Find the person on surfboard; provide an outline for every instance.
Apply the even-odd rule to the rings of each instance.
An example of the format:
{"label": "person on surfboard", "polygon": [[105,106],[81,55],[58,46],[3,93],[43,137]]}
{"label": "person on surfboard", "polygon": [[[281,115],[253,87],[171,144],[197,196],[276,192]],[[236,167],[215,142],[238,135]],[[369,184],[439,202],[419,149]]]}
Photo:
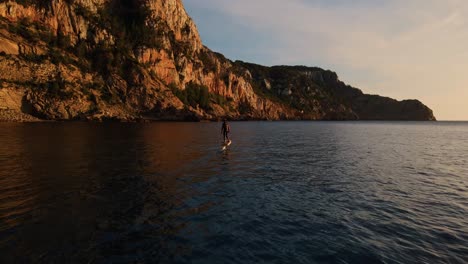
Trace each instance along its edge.
{"label": "person on surfboard", "polygon": [[229,138],[230,126],[227,124],[226,119],[223,119],[223,123],[221,128],[221,132],[223,135],[224,142],[227,143],[230,141]]}

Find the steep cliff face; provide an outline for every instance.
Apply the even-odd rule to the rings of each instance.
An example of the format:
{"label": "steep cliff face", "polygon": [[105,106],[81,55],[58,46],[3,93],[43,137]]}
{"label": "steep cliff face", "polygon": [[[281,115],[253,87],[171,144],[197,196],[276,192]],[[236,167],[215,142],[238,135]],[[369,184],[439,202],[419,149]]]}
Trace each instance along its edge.
{"label": "steep cliff face", "polygon": [[432,111],[417,101],[398,102],[391,99],[367,95],[340,82],[334,73],[317,68],[295,67],[267,67],[239,62],[233,62],[203,46],[196,27],[185,11],[181,0],[46,0],[42,1],[24,0],[0,0],[0,111],[16,112],[44,119],[55,119],[71,120],[75,119],[98,120],[172,119],[179,120],[217,119],[221,117],[236,119],[402,119],[433,120]]}

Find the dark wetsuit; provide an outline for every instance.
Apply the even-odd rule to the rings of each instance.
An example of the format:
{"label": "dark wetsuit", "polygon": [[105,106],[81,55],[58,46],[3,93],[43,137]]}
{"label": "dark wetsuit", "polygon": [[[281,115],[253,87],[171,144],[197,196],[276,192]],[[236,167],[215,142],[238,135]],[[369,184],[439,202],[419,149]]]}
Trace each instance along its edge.
{"label": "dark wetsuit", "polygon": [[229,135],[228,135],[230,131],[229,125],[225,122],[224,121],[222,125],[221,132],[222,132],[224,141],[228,140],[229,142]]}

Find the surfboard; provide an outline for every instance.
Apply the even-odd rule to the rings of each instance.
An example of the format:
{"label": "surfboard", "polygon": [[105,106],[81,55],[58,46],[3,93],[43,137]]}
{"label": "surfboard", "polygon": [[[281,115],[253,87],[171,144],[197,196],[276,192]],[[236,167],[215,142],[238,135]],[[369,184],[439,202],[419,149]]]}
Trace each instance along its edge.
{"label": "surfboard", "polygon": [[231,145],[232,144],[232,140],[227,141],[229,142],[223,144],[222,149],[223,151],[227,149],[227,147]]}

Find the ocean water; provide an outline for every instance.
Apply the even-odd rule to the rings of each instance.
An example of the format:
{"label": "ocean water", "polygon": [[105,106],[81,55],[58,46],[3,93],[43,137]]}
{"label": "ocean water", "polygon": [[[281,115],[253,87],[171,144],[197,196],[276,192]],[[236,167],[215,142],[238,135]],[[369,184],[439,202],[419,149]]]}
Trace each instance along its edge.
{"label": "ocean water", "polygon": [[468,122],[231,122],[233,143],[227,151],[220,151],[220,123],[158,123],[142,124],[44,123],[24,124],[0,123],[0,263],[466,263],[468,259]]}

